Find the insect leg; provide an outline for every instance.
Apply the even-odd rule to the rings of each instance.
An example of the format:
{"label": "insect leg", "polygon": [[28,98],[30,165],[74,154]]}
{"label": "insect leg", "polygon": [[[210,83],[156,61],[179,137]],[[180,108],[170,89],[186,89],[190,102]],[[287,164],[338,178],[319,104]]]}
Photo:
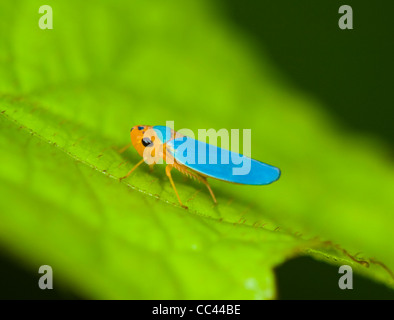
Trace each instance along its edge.
{"label": "insect leg", "polygon": [[206,185],[209,191],[214,202],[215,203],[217,203],[216,198],[208,182],[206,177],[199,174],[190,170],[189,170],[185,167],[176,163],[175,162],[172,166],[176,169],[182,173],[203,183]]}
{"label": "insect leg", "polygon": [[144,162],[144,159],[143,159],[137,163],[125,176],[120,178],[119,181],[120,181],[126,178],[139,166]]}
{"label": "insect leg", "polygon": [[119,150],[118,151],[119,154],[123,153],[125,151],[130,147],[131,147],[132,143],[130,143],[128,144]]}
{"label": "insect leg", "polygon": [[201,181],[206,185],[210,193],[215,204],[217,203],[216,197],[215,196],[206,178],[205,177],[201,177]]}
{"label": "insect leg", "polygon": [[166,174],[168,177],[173,188],[175,192],[179,202],[181,206],[187,208],[187,207],[183,205],[181,201],[178,193],[172,178],[171,173],[171,169],[174,167],[171,165],[167,165],[166,168]]}

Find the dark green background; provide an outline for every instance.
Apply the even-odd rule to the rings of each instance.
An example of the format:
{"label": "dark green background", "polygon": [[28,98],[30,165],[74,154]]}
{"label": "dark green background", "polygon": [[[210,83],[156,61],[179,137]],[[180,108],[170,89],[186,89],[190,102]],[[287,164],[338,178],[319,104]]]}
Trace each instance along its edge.
{"label": "dark green background", "polygon": [[[299,88],[312,94],[324,103],[328,110],[348,129],[367,134],[373,134],[383,139],[394,148],[394,128],[393,124],[394,108],[394,2],[386,0],[368,1],[340,1],[330,0],[314,1],[310,0],[286,1],[224,0],[220,2],[237,25],[250,34],[257,46],[269,53],[270,57],[293,84]],[[338,26],[339,13],[337,8],[346,4],[353,8],[353,30],[341,30]],[[266,24],[273,25],[270,29],[265,28]]]}

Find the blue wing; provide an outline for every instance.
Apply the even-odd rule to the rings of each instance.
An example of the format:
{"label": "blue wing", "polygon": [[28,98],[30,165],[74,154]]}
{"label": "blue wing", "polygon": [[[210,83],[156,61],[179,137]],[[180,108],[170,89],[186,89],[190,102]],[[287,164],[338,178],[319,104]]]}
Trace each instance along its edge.
{"label": "blue wing", "polygon": [[171,130],[169,127],[165,126],[153,126],[153,128],[157,135],[161,141],[162,144],[166,143],[171,137]]}
{"label": "blue wing", "polygon": [[279,169],[270,165],[258,161],[242,155],[184,136],[182,137],[167,141],[167,148],[176,161],[199,173],[209,177],[234,183],[252,185],[262,185],[269,184],[279,179],[281,173]]}

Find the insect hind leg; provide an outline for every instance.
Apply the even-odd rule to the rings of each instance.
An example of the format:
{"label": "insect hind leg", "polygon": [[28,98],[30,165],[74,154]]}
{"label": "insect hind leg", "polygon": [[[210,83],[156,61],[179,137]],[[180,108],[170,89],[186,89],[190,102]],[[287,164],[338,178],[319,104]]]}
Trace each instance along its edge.
{"label": "insect hind leg", "polygon": [[208,189],[213,200],[216,205],[217,202],[216,198],[208,182],[206,177],[199,174],[190,170],[189,170],[183,166],[175,163],[174,165],[173,163],[173,167],[182,173],[196,180],[205,184]]}
{"label": "insect hind leg", "polygon": [[207,180],[207,178],[203,177],[202,176],[200,181],[204,183],[208,189],[215,204],[217,204],[217,201],[215,196]]}

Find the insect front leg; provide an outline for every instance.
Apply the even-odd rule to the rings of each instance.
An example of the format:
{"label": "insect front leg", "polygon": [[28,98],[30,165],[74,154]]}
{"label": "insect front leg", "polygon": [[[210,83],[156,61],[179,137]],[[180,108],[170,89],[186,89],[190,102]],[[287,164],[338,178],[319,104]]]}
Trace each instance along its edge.
{"label": "insect front leg", "polygon": [[139,166],[144,162],[144,159],[143,159],[137,163],[124,177],[119,178],[119,182],[120,181],[126,178]]}
{"label": "insect front leg", "polygon": [[122,148],[117,151],[120,155],[121,154],[125,151],[130,147],[132,146],[132,143],[130,143],[128,144]]}

